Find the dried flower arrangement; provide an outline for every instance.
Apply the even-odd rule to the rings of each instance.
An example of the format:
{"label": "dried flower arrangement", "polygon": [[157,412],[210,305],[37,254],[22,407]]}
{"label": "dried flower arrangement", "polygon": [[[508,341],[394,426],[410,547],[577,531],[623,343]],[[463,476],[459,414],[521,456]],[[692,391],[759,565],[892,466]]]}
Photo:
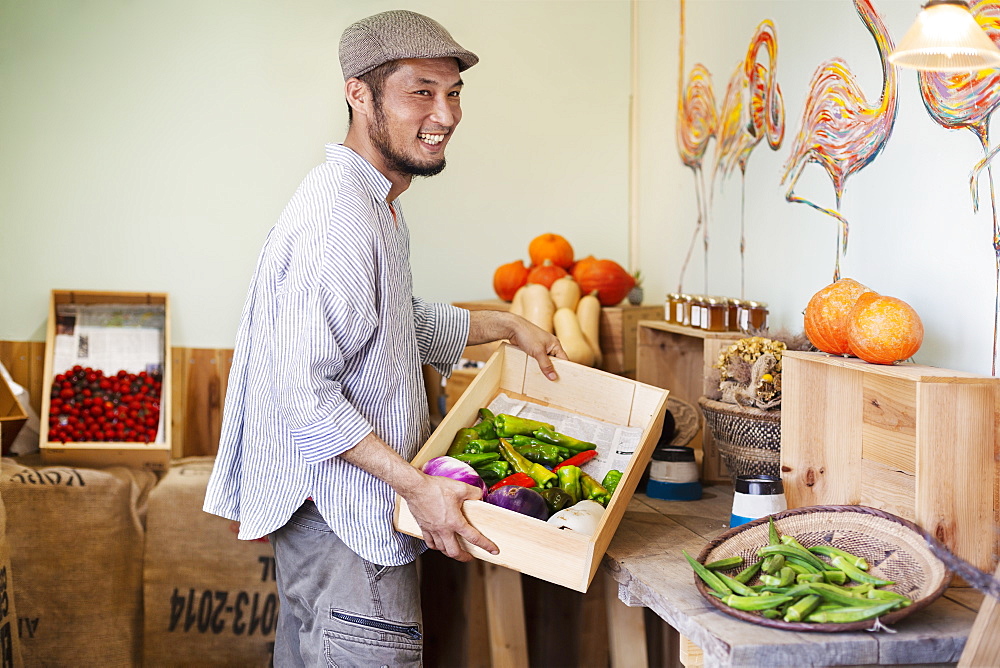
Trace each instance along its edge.
{"label": "dried flower arrangement", "polygon": [[718,400],[728,403],[765,410],[778,409],[781,402],[781,357],[786,350],[813,350],[812,345],[803,333],[793,335],[786,331],[780,330],[768,336],[753,336],[741,339],[721,351],[715,367],[720,371]]}

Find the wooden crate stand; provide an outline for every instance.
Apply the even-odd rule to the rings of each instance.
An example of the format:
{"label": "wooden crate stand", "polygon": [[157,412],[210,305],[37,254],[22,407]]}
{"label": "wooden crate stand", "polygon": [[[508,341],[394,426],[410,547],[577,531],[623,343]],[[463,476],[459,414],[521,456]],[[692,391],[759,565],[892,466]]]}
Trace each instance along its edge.
{"label": "wooden crate stand", "polygon": [[[712,332],[668,323],[664,321],[639,321],[637,328],[636,361],[636,380],[670,390],[673,396],[696,406],[700,396],[714,392],[718,387],[719,372],[714,367],[722,350],[746,335],[739,332]],[[702,479],[707,482],[730,482],[731,478],[702,416],[698,411],[702,428],[690,445],[701,455]]]}
{"label": "wooden crate stand", "polygon": [[917,523],[947,545],[952,551],[989,573],[994,570],[998,536],[998,465],[997,410],[1000,403],[1000,379],[914,364],[876,365],[858,359],[791,351],[784,354],[781,447],[782,476],[789,507],[831,504],[859,504],[882,509]]}
{"label": "wooden crate stand", "polygon": [[[172,453],[171,408],[171,381],[170,311],[168,295],[163,293],[76,291],[53,290],[51,294],[42,389],[42,413],[40,421],[40,448],[43,461],[50,464],[91,467],[119,465],[164,472],[169,465]],[[48,440],[51,386],[53,378],[64,370],[54,368],[54,352],[56,329],[56,311],[59,304],[152,304],[164,306],[165,327],[164,334],[163,375],[160,398],[160,406],[163,441],[150,443],[132,442],[56,442]],[[117,371],[105,369],[106,373]]]}

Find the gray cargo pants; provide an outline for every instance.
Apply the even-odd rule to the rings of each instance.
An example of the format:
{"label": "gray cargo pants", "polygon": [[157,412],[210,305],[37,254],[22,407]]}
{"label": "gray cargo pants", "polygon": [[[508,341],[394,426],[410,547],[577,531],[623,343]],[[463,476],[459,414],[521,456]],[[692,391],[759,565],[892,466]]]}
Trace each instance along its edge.
{"label": "gray cargo pants", "polygon": [[340,541],[325,522],[312,501],[306,501],[284,527],[269,535],[275,554],[280,607],[275,639],[274,664],[277,668],[340,666],[420,666],[422,658],[421,610],[415,562],[404,566],[389,567],[373,564],[361,558]]}

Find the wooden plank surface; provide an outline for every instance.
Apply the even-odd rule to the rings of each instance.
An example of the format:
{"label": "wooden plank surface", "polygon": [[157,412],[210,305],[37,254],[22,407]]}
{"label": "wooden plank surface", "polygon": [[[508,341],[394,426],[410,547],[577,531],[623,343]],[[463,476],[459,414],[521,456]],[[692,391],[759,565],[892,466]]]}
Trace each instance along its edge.
{"label": "wooden plank surface", "polygon": [[[993,666],[1000,665],[1000,607],[996,598],[986,597],[983,602],[977,616],[968,641],[959,661],[960,668],[975,668],[979,666]],[[1000,566],[996,572],[996,577],[1000,578]]]}
{"label": "wooden plank surface", "polygon": [[959,658],[975,617],[975,611],[946,596],[894,625],[895,633],[797,633],[755,625],[722,613],[704,599],[694,585],[694,577],[680,550],[696,555],[709,540],[725,530],[731,503],[731,487],[706,485],[706,498],[692,502],[668,502],[635,495],[604,558],[604,566],[619,585],[619,596],[631,605],[645,605],[701,649],[707,666],[850,665],[953,663]]}
{"label": "wooden plank surface", "polygon": [[485,564],[484,569],[484,577],[492,668],[522,668],[528,665],[527,639],[524,616],[522,612],[524,608],[520,573],[492,564]]}
{"label": "wooden plank surface", "polygon": [[646,636],[643,607],[629,607],[617,597],[617,583],[607,575],[595,579],[594,582],[603,582],[606,596],[607,625],[610,648],[610,668],[644,668],[648,665]]}

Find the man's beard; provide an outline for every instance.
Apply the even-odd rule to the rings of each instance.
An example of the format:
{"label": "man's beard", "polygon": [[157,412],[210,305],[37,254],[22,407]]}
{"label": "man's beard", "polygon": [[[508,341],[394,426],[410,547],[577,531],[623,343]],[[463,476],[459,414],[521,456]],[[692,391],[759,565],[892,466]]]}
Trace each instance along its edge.
{"label": "man's beard", "polygon": [[443,154],[439,163],[427,165],[422,165],[415,162],[408,157],[399,152],[392,146],[390,134],[386,126],[384,111],[380,107],[376,107],[373,122],[369,128],[369,137],[373,144],[380,152],[389,170],[414,176],[433,176],[440,173],[447,166]]}

